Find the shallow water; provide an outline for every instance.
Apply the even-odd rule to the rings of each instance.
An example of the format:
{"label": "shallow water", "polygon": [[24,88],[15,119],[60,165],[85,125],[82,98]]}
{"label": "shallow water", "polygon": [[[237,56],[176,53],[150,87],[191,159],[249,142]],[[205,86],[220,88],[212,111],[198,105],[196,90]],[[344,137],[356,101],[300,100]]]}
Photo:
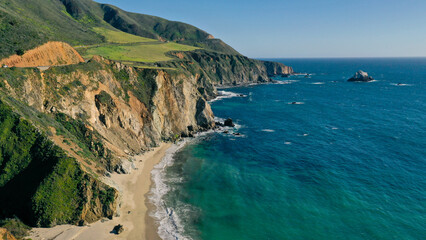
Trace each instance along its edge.
{"label": "shallow water", "polygon": [[[162,222],[163,237],[167,239],[283,239],[424,239],[426,230],[426,58],[411,59],[280,59],[297,71],[312,73],[311,78],[296,76],[288,78],[276,78],[282,83],[224,90],[245,95],[245,97],[224,98],[211,104],[216,115],[223,118],[232,117],[240,128],[232,130],[243,134],[239,136],[217,132],[207,134],[188,144],[170,159],[159,177],[163,183],[161,203],[164,207],[157,214],[168,217]],[[370,83],[351,83],[345,81],[361,68],[378,80]],[[163,213],[166,207],[170,215]]]}

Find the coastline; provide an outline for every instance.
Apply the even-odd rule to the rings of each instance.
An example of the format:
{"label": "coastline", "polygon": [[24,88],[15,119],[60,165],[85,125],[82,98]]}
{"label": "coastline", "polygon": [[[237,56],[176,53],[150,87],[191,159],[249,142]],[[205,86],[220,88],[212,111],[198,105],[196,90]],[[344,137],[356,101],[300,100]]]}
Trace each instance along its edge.
{"label": "coastline", "polygon": [[[154,168],[164,158],[167,150],[173,145],[170,143],[161,143],[159,147],[155,148],[150,151],[140,155],[135,156],[135,169],[129,174],[112,174],[111,178],[104,179],[119,190],[120,194],[120,206],[117,212],[119,216],[115,217],[111,220],[103,220],[81,227],[73,225],[61,225],[50,228],[33,228],[28,237],[34,240],[41,239],[53,239],[57,240],[64,239],[86,240],[95,239],[124,239],[135,240],[152,239],[156,240],[160,238],[157,233],[157,227],[153,218],[148,215],[148,211],[152,211],[154,206],[150,204],[147,196],[152,188],[152,177],[151,173]],[[123,225],[125,230],[122,234],[116,235],[111,233],[112,229],[119,224]]]}

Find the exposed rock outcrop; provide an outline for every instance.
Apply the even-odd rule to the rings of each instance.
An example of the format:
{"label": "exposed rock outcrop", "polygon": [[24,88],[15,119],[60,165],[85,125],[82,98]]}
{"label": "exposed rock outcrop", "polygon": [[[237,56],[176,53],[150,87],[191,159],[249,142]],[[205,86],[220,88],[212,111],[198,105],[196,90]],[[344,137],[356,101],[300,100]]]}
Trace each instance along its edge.
{"label": "exposed rock outcrop", "polygon": [[210,83],[211,88],[207,88],[203,89],[206,97],[209,98],[215,97],[216,93],[213,86],[217,86],[221,87],[226,86],[231,86],[244,85],[256,83],[265,83],[273,81],[269,78],[278,75],[288,75],[293,73],[293,69],[281,63],[263,61],[251,59],[241,55],[235,55],[199,50],[195,51],[187,52],[179,52],[169,53],[179,60],[166,62],[156,63],[156,66],[176,68],[186,72],[199,74],[201,82],[202,81]]}
{"label": "exposed rock outcrop", "polygon": [[365,72],[361,70],[359,70],[352,78],[348,79],[348,81],[353,82],[367,82],[375,80]]}
{"label": "exposed rock outcrop", "polygon": [[62,42],[49,42],[34,49],[28,51],[21,55],[16,54],[0,61],[0,66],[6,65],[9,67],[27,67],[50,66],[63,65],[76,64],[84,61],[83,59],[76,50],[66,43]]}

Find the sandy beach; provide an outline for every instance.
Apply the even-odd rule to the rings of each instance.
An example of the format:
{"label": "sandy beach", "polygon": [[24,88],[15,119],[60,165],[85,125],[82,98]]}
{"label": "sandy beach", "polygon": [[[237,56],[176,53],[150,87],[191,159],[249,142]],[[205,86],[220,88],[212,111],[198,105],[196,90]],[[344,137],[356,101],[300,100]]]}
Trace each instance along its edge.
{"label": "sandy beach", "polygon": [[[136,169],[129,174],[112,174],[111,178],[106,180],[119,190],[121,195],[121,206],[118,212],[120,216],[112,218],[114,220],[102,220],[84,227],[80,227],[72,225],[62,225],[51,228],[33,228],[29,237],[34,240],[45,240],[49,239],[62,240],[68,240],[72,239],[79,240],[108,239],[119,239],[140,240],[147,239],[151,240],[160,239],[157,234],[155,223],[153,219],[148,216],[148,202],[146,196],[150,189],[152,183],[151,174],[153,167],[161,161],[167,150],[172,144],[163,142],[160,146],[142,155],[135,156],[135,165]],[[112,229],[118,224],[123,224],[125,231],[119,235],[111,233]]]}

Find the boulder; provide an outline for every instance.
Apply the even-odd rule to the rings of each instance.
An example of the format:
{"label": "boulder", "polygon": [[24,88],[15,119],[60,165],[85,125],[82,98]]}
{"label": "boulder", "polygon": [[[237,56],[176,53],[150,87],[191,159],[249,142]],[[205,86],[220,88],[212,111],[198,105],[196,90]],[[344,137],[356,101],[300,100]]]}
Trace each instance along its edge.
{"label": "boulder", "polygon": [[234,127],[236,125],[232,122],[234,121],[230,118],[226,119],[224,122],[224,126],[230,127]]}
{"label": "boulder", "polygon": [[85,220],[81,220],[78,222],[78,226],[87,226],[88,224],[89,223]]}
{"label": "boulder", "polygon": [[374,79],[365,72],[361,70],[359,70],[352,78],[348,79],[348,81],[353,82],[368,82],[374,80]]}
{"label": "boulder", "polygon": [[112,232],[117,235],[122,233],[124,230],[124,229],[123,225],[119,224],[114,227]]}

